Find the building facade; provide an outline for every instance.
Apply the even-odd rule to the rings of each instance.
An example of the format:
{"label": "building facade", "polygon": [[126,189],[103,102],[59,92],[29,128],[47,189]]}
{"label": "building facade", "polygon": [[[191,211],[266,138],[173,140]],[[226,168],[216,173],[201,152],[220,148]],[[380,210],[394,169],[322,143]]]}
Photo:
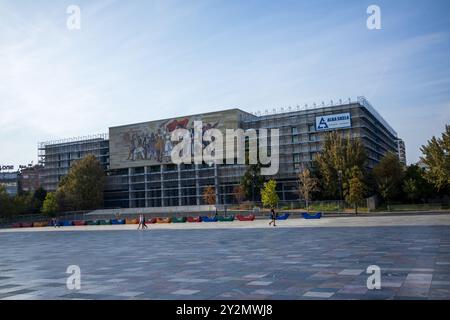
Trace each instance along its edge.
{"label": "building facade", "polygon": [[397,142],[397,151],[398,157],[400,162],[405,166],[407,165],[406,156],[406,150],[404,141],[402,139],[398,139]]}
{"label": "building facade", "polygon": [[35,165],[33,166],[28,166],[20,169],[20,174],[19,178],[20,182],[20,189],[25,192],[33,192],[37,190],[41,186],[43,182],[43,178],[44,168],[42,165]]}
{"label": "building facade", "polygon": [[208,129],[216,129],[223,132],[227,129],[246,129],[279,129],[279,169],[277,174],[270,177],[276,179],[280,199],[285,201],[298,200],[298,191],[297,175],[302,166],[310,166],[321,148],[327,132],[337,130],[343,135],[348,135],[352,138],[360,138],[367,151],[368,158],[367,167],[372,168],[387,152],[398,153],[397,134],[364,97],[359,97],[357,101],[326,106],[293,110],[274,114],[254,115],[238,109],[234,109],[202,114],[114,127],[109,129],[109,140],[105,137],[99,140],[85,139],[54,144],[48,143],[41,145],[41,158],[45,168],[47,186],[55,189],[58,181],[68,170],[72,161],[94,151],[106,170],[105,207],[112,208],[182,206],[204,204],[203,191],[207,186],[215,186],[217,204],[235,204],[235,190],[246,170],[246,166],[242,164],[173,164],[170,155],[174,145],[169,138],[175,129],[187,129],[193,131],[194,121],[202,121],[202,132]]}
{"label": "building facade", "polygon": [[109,143],[107,134],[101,134],[89,136],[72,138],[54,141],[42,142],[38,144],[38,150],[39,164],[43,166],[40,179],[40,184],[46,191],[55,191],[60,181],[68,172],[74,161],[81,159],[89,154],[94,154],[99,160],[106,171],[108,169],[109,159]]}
{"label": "building facade", "polygon": [[15,171],[13,172],[0,172],[0,186],[4,187],[8,195],[13,196],[17,195],[19,191],[19,172]]}

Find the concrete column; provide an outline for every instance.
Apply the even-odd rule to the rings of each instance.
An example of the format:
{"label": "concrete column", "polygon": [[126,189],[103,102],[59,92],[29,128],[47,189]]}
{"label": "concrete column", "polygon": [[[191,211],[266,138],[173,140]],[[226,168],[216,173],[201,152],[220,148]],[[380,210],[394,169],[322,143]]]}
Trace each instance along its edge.
{"label": "concrete column", "polygon": [[216,163],[214,163],[214,177],[215,187],[216,201],[216,205],[218,205],[220,204],[220,200],[219,195],[220,195],[219,190],[218,171],[218,168]]}
{"label": "concrete column", "polygon": [[182,206],[182,193],[181,176],[181,165],[177,165],[178,175],[178,205],[181,206]]}
{"label": "concrete column", "polygon": [[147,176],[148,172],[148,167],[146,166],[144,166],[144,173],[145,177],[144,175],[145,191],[145,207],[149,207],[149,201],[147,191],[148,193],[148,186],[147,188],[148,178]]}
{"label": "concrete column", "polygon": [[160,181],[161,187],[161,206],[164,206],[165,203],[164,198],[164,177],[163,170],[163,166],[161,163],[160,168],[160,175],[161,183]]}
{"label": "concrete column", "polygon": [[128,190],[129,204],[129,208],[133,207],[132,206],[132,189],[131,185],[132,181],[131,177],[132,173],[132,168],[128,168]]}
{"label": "concrete column", "polygon": [[195,169],[196,187],[196,204],[199,205],[200,205],[200,192],[199,179],[199,175],[198,166],[199,165],[195,164]]}

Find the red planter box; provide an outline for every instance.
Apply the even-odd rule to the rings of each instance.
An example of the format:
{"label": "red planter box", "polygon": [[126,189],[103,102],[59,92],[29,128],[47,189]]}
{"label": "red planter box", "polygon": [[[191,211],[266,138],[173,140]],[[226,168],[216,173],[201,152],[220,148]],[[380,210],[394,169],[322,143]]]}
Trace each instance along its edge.
{"label": "red planter box", "polygon": [[253,221],[255,219],[255,215],[251,215],[245,216],[241,215],[237,215],[236,218],[240,221]]}
{"label": "red planter box", "polygon": [[201,222],[201,217],[197,216],[199,217],[187,217],[187,222],[192,222],[190,223],[197,222]]}
{"label": "red planter box", "polygon": [[152,218],[148,220],[147,219],[146,223],[153,224],[154,224],[158,221],[157,220],[156,218]]}
{"label": "red planter box", "polygon": [[86,222],[83,220],[75,220],[74,222],[73,220],[73,225],[76,226],[82,226],[86,225]]}
{"label": "red planter box", "polygon": [[33,223],[21,223],[21,227],[24,228],[29,228],[33,227]]}

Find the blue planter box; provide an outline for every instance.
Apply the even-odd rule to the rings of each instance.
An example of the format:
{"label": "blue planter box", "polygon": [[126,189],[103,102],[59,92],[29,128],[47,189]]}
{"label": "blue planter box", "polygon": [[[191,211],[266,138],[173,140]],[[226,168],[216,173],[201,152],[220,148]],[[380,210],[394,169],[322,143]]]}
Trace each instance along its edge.
{"label": "blue planter box", "polygon": [[63,220],[59,222],[59,225],[62,226],[70,226],[74,225],[72,223],[72,221],[67,220]]}
{"label": "blue planter box", "polygon": [[302,215],[304,219],[320,219],[322,215],[322,213],[321,212],[317,212],[313,214],[308,214],[307,212],[303,212]]}
{"label": "blue planter box", "polygon": [[125,219],[112,219],[111,222],[112,225],[117,225],[124,224],[126,223]]}
{"label": "blue planter box", "polygon": [[282,215],[280,215],[275,219],[278,220],[287,220],[290,214],[288,213],[286,213]]}
{"label": "blue planter box", "polygon": [[219,221],[217,219],[217,217],[211,217],[211,218],[206,216],[202,216],[201,218],[202,222],[215,222]]}

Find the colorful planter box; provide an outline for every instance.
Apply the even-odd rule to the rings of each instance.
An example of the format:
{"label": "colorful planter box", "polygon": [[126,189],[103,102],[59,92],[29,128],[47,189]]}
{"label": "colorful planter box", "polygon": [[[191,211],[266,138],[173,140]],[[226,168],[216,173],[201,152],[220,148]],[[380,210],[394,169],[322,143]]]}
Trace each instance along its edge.
{"label": "colorful planter box", "polygon": [[33,227],[44,227],[48,226],[48,222],[33,222]]}
{"label": "colorful planter box", "polygon": [[236,218],[240,221],[253,221],[255,219],[255,215],[249,215],[245,216],[241,215],[237,215]]}
{"label": "colorful planter box", "polygon": [[78,226],[82,226],[86,225],[86,222],[83,220],[75,220],[77,221],[73,221],[73,225]]}
{"label": "colorful planter box", "polygon": [[201,218],[203,223],[204,222],[216,222],[218,221],[217,217],[211,217],[203,216]]}
{"label": "colorful planter box", "polygon": [[280,215],[275,219],[278,220],[287,220],[290,215],[289,213],[286,213],[282,215]]}
{"label": "colorful planter box", "polygon": [[185,223],[187,221],[186,217],[173,217],[172,219],[172,223]]}
{"label": "colorful planter box", "polygon": [[234,221],[234,216],[218,216],[217,219],[218,221],[223,222],[230,222]]}
{"label": "colorful planter box", "polygon": [[126,221],[123,219],[112,219],[111,222],[112,225],[120,225],[125,224]]}
{"label": "colorful planter box", "polygon": [[11,224],[11,227],[14,228],[21,228],[21,223],[15,223]]}
{"label": "colorful planter box", "polygon": [[322,213],[321,212],[317,212],[313,214],[310,214],[306,212],[303,212],[302,215],[304,219],[320,219],[322,217]]}
{"label": "colorful planter box", "polygon": [[86,220],[86,225],[99,225],[99,221],[97,220],[88,220],[87,222]]}
{"label": "colorful planter box", "polygon": [[33,227],[33,223],[29,222],[31,223],[25,222],[27,223],[21,223],[21,227],[24,228],[29,228]]}
{"label": "colorful planter box", "polygon": [[196,217],[187,217],[187,222],[193,223],[197,222],[201,222],[202,220],[200,216]]}
{"label": "colorful planter box", "polygon": [[102,225],[109,225],[111,224],[111,220],[107,219],[108,220],[101,220],[97,221],[100,222],[97,224]]}
{"label": "colorful planter box", "polygon": [[158,221],[157,220],[156,218],[152,218],[148,220],[147,219],[146,223],[150,224],[154,224]]}
{"label": "colorful planter box", "polygon": [[131,219],[127,218],[126,220],[125,218],[126,224],[137,224],[139,223],[139,219]]}
{"label": "colorful planter box", "polygon": [[157,218],[156,219],[156,223],[169,223],[171,222],[171,218],[170,217],[164,218],[159,217]]}
{"label": "colorful planter box", "polygon": [[64,220],[60,221],[59,225],[62,226],[71,226],[73,225],[72,221],[68,220]]}

